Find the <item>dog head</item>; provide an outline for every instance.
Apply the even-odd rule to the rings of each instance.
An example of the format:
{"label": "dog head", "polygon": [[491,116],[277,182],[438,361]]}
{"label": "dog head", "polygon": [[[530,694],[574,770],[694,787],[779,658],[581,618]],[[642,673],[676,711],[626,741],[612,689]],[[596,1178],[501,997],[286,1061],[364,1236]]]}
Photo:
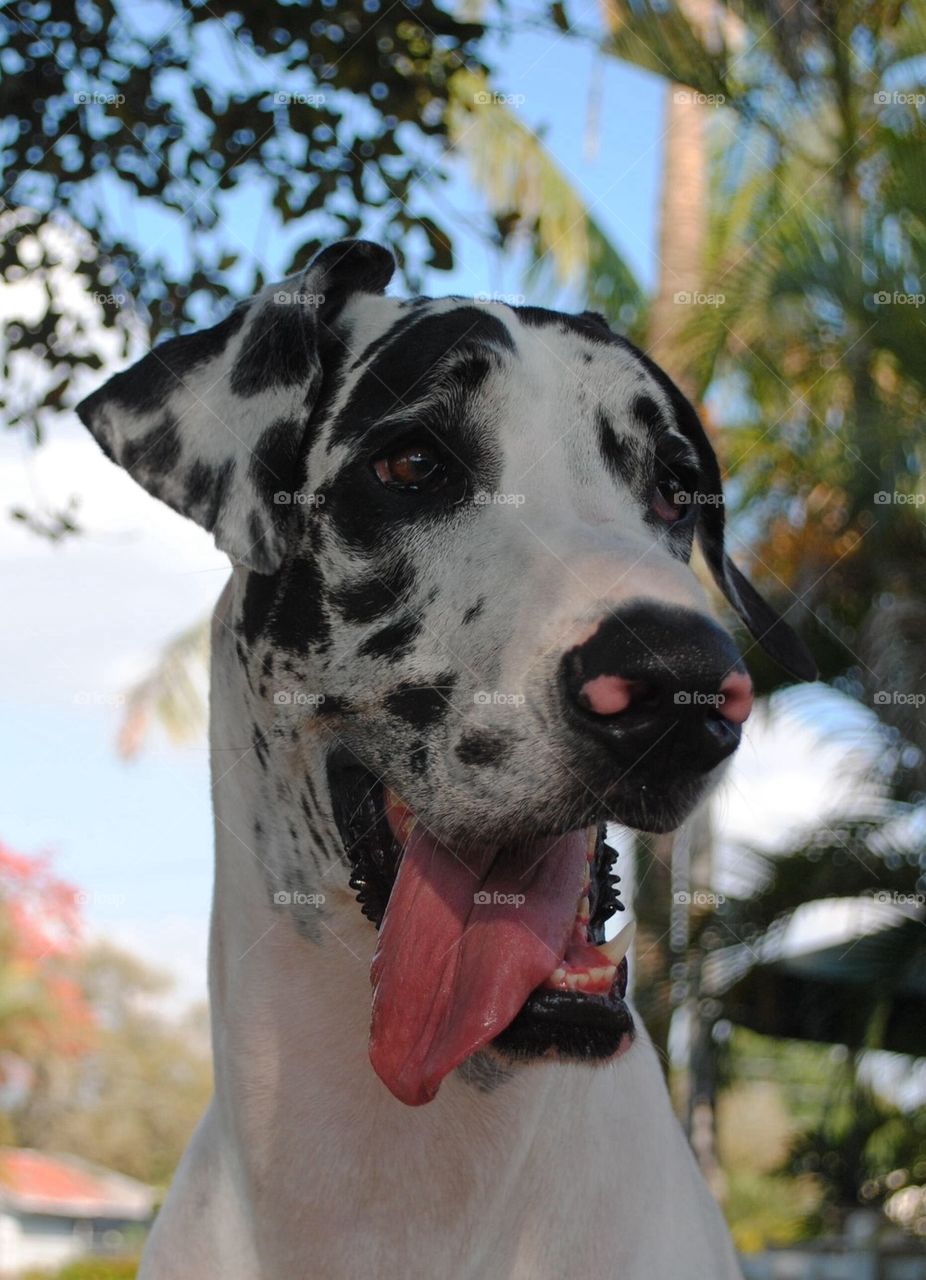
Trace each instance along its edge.
{"label": "dog head", "polygon": [[[697,538],[716,583],[759,644],[795,677],[812,679],[814,666],[802,644],[740,574],[725,552],[723,498],[717,461],[695,411],[663,372],[599,318],[452,298],[402,301],[382,296],[394,265],[385,249],[350,240],[326,248],[303,274],[271,287],[209,331],[171,339],[84,401],[78,412],[107,453],[151,492],[213,532],[240,575],[237,659],[245,668],[265,769],[294,773],[289,821],[296,843],[327,813],[364,912],[382,930],[374,966],[373,1062],[394,1093],[411,1103],[428,1100],[447,1071],[490,1042],[507,1055],[611,1056],[628,1040],[625,945],[604,946],[604,923],[618,904],[603,834],[606,819],[653,831],[673,829],[706,791],[737,744],[753,693],[734,640],[712,618],[689,561]],[[287,743],[286,763],[271,756],[277,738]]]}

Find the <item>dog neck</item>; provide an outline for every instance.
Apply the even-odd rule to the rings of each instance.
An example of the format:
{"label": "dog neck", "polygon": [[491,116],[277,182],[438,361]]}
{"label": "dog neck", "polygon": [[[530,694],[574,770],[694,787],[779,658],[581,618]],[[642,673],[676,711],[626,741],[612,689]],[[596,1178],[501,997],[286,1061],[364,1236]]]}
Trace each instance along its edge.
{"label": "dog neck", "polygon": [[[546,1279],[595,1269],[615,1275],[615,1258],[624,1258],[621,1280],[658,1272],[667,1233],[641,1239],[639,1225],[651,1195],[670,1196],[678,1232],[689,1232],[679,1257],[703,1256],[712,1280],[731,1275],[725,1237],[671,1111],[657,1060],[645,1037],[619,1062],[595,1069],[547,1063],[492,1074],[472,1068],[452,1073],[430,1105],[411,1109],[395,1100],[374,1074],[367,1057],[371,994],[369,972],[376,936],[349,889],[345,866],[329,860],[334,828],[325,795],[312,823],[314,838],[300,828],[294,781],[286,776],[286,739],[255,747],[250,737],[255,705],[229,620],[235,583],[219,602],[213,630],[212,766],[216,825],[216,875],[210,953],[216,1096],[207,1122],[210,1169],[218,1159],[227,1179],[219,1233],[228,1233],[228,1196],[234,1196],[236,1246],[222,1257],[225,1275],[426,1276],[447,1272],[448,1258],[467,1258],[461,1277]],[[274,897],[293,892],[297,882],[314,902],[304,912]]]}

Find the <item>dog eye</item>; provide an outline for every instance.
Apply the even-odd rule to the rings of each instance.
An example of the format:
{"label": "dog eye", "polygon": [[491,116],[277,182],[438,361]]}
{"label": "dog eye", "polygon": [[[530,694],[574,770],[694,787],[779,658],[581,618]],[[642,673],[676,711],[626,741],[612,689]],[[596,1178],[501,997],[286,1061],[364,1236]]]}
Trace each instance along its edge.
{"label": "dog eye", "polygon": [[425,444],[412,444],[400,448],[375,460],[372,465],[377,478],[385,486],[410,492],[432,492],[442,487],[447,482],[448,470],[439,452],[432,446]]}
{"label": "dog eye", "polygon": [[655,489],[650,504],[650,509],[655,516],[666,524],[674,524],[685,518],[692,507],[694,500],[694,484],[677,469],[671,469],[665,464],[660,464],[657,470]]}

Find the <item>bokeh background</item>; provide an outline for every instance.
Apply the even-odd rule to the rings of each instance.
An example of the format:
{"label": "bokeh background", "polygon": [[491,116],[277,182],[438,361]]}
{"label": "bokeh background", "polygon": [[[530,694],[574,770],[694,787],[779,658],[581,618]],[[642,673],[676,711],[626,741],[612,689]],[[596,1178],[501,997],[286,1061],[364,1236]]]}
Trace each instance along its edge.
{"label": "bokeh background", "polygon": [[101,456],[72,413],[80,397],[164,336],[219,320],[236,300],[303,264],[322,242],[361,233],[394,249],[400,289],[599,310],[663,364],[699,406],[726,472],[733,555],[808,641],[821,666],[818,684],[794,690],[750,648],[763,699],[724,787],[675,839],[613,834],[639,928],[632,969],[636,1000],[660,1048],[680,1116],[753,1277],[926,1278],[926,490],[923,483],[926,320],[926,5],[883,0],[722,2],[338,0],[20,0],[0,6],[0,499],[2,766],[0,845],[0,1273],[111,1280],[134,1275],[139,1242],[210,1091],[205,963],[212,858],[206,739],[206,619],[229,570],[205,534],[151,499]]}

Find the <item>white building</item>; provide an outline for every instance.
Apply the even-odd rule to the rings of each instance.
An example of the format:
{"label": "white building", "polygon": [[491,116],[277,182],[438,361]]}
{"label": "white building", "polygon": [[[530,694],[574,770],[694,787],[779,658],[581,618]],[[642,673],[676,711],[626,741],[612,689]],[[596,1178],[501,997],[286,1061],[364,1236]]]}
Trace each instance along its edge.
{"label": "white building", "polygon": [[0,1276],[13,1277],[28,1269],[56,1269],[74,1259],[93,1253],[118,1254],[136,1251],[139,1236],[151,1222],[154,1205],[154,1191],[147,1185],[73,1156],[53,1155],[27,1149],[0,1148]]}

